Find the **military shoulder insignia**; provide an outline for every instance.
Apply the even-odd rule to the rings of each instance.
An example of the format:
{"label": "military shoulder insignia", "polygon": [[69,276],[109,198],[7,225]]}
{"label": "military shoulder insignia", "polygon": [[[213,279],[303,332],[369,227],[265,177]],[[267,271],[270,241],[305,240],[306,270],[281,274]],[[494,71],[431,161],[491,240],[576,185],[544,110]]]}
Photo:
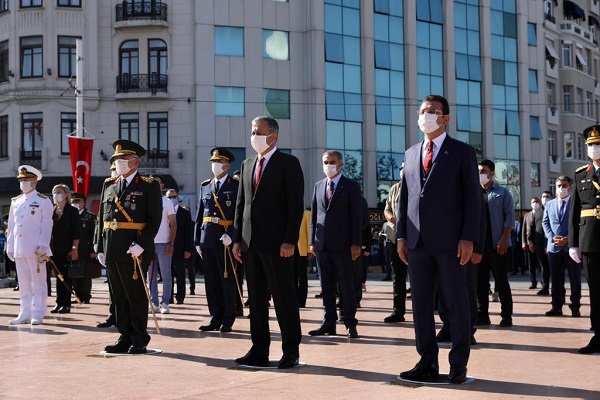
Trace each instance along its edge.
{"label": "military shoulder insignia", "polygon": [[107,177],[104,182],[111,182],[117,179],[117,177]]}
{"label": "military shoulder insignia", "polygon": [[11,200],[16,200],[22,196],[24,195],[22,193],[14,197],[13,196]]}
{"label": "military shoulder insignia", "polygon": [[155,180],[151,177],[147,176],[141,176],[141,179],[145,182],[147,183],[151,183]]}
{"label": "military shoulder insignia", "polygon": [[234,176],[231,178],[235,181],[239,181],[239,176]]}
{"label": "military shoulder insignia", "polygon": [[38,192],[38,196],[41,198],[46,199],[49,197],[43,194]]}
{"label": "military shoulder insignia", "polygon": [[591,164],[586,164],[581,166],[575,170],[575,173],[577,173],[588,168],[590,165]]}
{"label": "military shoulder insignia", "polygon": [[208,184],[212,181],[212,178],[204,180],[201,184],[201,186],[204,186]]}

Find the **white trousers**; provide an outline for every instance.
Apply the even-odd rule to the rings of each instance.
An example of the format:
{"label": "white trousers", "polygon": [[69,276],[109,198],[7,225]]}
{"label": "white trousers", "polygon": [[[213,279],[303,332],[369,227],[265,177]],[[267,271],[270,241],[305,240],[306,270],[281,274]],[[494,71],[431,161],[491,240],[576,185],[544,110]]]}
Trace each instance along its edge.
{"label": "white trousers", "polygon": [[18,280],[20,299],[20,310],[19,317],[28,319],[32,318],[42,320],[46,312],[47,306],[47,297],[48,291],[46,279],[47,272],[45,262],[38,262],[38,257],[16,257],[15,262],[18,276]]}

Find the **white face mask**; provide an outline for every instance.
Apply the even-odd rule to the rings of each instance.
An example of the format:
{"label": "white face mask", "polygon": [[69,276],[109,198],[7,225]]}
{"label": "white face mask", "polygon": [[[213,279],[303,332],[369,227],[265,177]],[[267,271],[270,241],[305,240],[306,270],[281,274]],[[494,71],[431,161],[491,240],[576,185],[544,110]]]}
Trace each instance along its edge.
{"label": "white face mask", "polygon": [[129,164],[129,160],[122,159],[119,159],[115,160],[116,173],[119,175],[123,175],[127,174],[130,170]]}
{"label": "white face mask", "polygon": [[479,177],[480,185],[484,186],[485,185],[489,182],[489,178],[488,178],[487,174],[479,174]]}
{"label": "white face mask", "polygon": [[434,114],[424,113],[419,116],[418,123],[419,128],[426,134],[432,133],[437,130],[440,126],[437,122],[438,115]]}
{"label": "white face mask", "polygon": [[337,164],[326,164],[328,165],[323,164],[323,170],[326,176],[331,179],[333,177],[337,174],[338,170],[336,169],[338,168]]}
{"label": "white face mask", "polygon": [[64,195],[60,193],[54,193],[53,195],[53,199],[56,205],[56,203],[58,203],[62,202],[64,199]]}
{"label": "white face mask", "polygon": [[600,145],[588,145],[587,147],[587,151],[588,157],[594,160],[600,159]]}
{"label": "white face mask", "polygon": [[541,200],[542,205],[545,207],[547,202],[549,199],[547,197],[543,197]]}
{"label": "white face mask", "polygon": [[32,189],[33,183],[30,181],[20,181],[20,188],[23,193],[27,193],[31,191]]}
{"label": "white face mask", "polygon": [[562,188],[557,188],[556,193],[560,198],[564,198],[568,196],[569,193],[567,188],[560,187]]}
{"label": "white face mask", "polygon": [[263,152],[269,148],[269,146],[267,143],[267,138],[271,136],[272,135],[261,136],[263,135],[252,135],[251,138],[251,145],[252,147],[257,153],[262,154]]}
{"label": "white face mask", "polygon": [[116,170],[111,170],[111,178],[115,178],[119,176],[119,175]]}
{"label": "white face mask", "polygon": [[73,205],[78,211],[82,211],[84,207],[82,206],[84,205],[78,202],[76,203],[72,203],[72,207]]}
{"label": "white face mask", "polygon": [[174,198],[169,198],[169,199],[172,203],[174,207],[178,205],[178,198],[176,197],[172,197]]}
{"label": "white face mask", "polygon": [[538,210],[540,207],[540,203],[532,203],[531,206],[533,210]]}
{"label": "white face mask", "polygon": [[212,162],[211,164],[211,168],[213,173],[215,177],[221,174],[224,170],[224,165],[220,163],[216,162]]}

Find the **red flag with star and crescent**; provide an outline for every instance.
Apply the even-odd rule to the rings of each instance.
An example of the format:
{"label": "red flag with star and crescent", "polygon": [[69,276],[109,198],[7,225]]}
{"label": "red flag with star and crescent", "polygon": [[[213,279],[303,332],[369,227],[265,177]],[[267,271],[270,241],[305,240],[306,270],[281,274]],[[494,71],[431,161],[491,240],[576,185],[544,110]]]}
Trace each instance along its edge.
{"label": "red flag with star and crescent", "polygon": [[91,178],[92,152],[93,146],[93,138],[84,138],[73,136],[68,136],[71,164],[72,169],[73,187],[74,191],[84,194],[86,197],[88,194],[89,186]]}

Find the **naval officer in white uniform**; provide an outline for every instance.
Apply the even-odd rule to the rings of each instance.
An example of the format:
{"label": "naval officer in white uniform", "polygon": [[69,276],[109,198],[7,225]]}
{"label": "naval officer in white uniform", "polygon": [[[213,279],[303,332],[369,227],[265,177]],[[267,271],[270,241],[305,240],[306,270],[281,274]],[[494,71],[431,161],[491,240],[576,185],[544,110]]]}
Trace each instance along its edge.
{"label": "naval officer in white uniform", "polygon": [[39,170],[29,165],[23,165],[18,168],[18,178],[22,194],[12,199],[9,214],[7,232],[7,254],[10,259],[15,261],[17,272],[19,279],[20,311],[17,318],[9,321],[10,325],[27,324],[37,325],[41,324],[47,308],[47,289],[45,257],[51,255],[50,245],[53,223],[53,206],[50,199],[36,190],[37,182],[43,178]]}

